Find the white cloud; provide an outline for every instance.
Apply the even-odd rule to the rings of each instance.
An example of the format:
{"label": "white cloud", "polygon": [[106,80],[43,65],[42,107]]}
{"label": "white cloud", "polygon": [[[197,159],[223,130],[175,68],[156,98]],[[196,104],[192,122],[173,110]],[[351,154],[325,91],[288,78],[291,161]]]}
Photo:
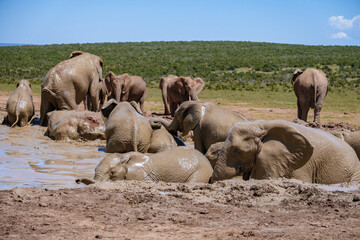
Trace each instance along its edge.
{"label": "white cloud", "polygon": [[338,33],[332,35],[331,37],[335,39],[349,39],[348,35],[346,33],[342,32],[338,32]]}
{"label": "white cloud", "polygon": [[360,15],[358,15],[350,19],[345,19],[344,16],[331,16],[328,21],[329,21],[329,24],[333,27],[341,30],[350,29],[357,23],[355,22],[360,22]]}

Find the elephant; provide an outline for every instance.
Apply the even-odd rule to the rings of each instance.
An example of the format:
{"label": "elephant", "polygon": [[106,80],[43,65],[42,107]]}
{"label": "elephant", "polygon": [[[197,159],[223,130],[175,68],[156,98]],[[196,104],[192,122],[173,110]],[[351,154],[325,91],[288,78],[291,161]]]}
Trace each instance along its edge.
{"label": "elephant", "polygon": [[218,142],[213,144],[212,144],[207,151],[205,155],[205,156],[209,161],[212,167],[214,168],[218,159],[218,157],[220,153],[223,146],[224,142]]}
{"label": "elephant", "polygon": [[76,182],[82,182],[86,184],[97,182],[124,180],[157,181],[186,183],[191,182],[199,182],[208,183],[213,171],[212,167],[204,155],[194,149],[190,149],[185,147],[178,147],[155,154],[150,153],[146,154],[137,152],[107,154],[105,158],[99,163],[95,170],[95,174],[94,179],[77,179]]}
{"label": "elephant", "polygon": [[354,150],[356,153],[359,159],[360,159],[360,131],[353,132],[341,131],[332,131],[331,133],[335,136],[343,140],[349,144]]}
{"label": "elephant", "polygon": [[62,141],[79,140],[83,141],[86,140],[93,140],[98,139],[105,140],[105,125],[100,112],[82,111],[77,111],[73,110],[69,111],[65,110],[58,111],[48,112],[48,119],[49,119],[46,133],[45,134],[54,139],[58,141]]}
{"label": "elephant", "polygon": [[247,120],[243,115],[230,111],[211,102],[186,101],[181,104],[179,108],[175,112],[174,117],[171,123],[164,119],[159,117],[150,119],[150,122],[153,128],[163,125],[168,131],[175,134],[179,131],[186,135],[192,130],[194,134],[194,148],[204,154],[213,143],[224,141],[233,125],[238,122],[242,122]]}
{"label": "elephant", "polygon": [[114,99],[110,99],[101,110],[104,117],[107,118],[105,130],[106,146],[105,152],[110,153],[121,153],[133,151],[143,152],[141,153],[151,152],[153,153],[166,150],[177,146],[177,144],[169,132],[163,128],[153,130],[148,120],[143,115],[138,105],[135,101],[129,102],[118,102]]}
{"label": "elephant", "polygon": [[35,111],[33,100],[32,96],[31,85],[29,81],[23,79],[18,82],[16,90],[12,93],[8,100],[6,104],[6,108],[8,116],[8,121],[11,127],[15,127],[17,125],[21,127],[26,126],[32,119],[34,117]]}
{"label": "elephant", "polygon": [[144,112],[144,103],[146,95],[146,84],[144,80],[139,76],[131,76],[126,73],[121,75],[116,75],[110,71],[105,75],[105,83],[109,93],[109,99],[114,99],[119,102],[122,101],[126,101],[130,102],[133,101],[137,102],[140,106],[141,111]]}
{"label": "elephant", "polygon": [[296,69],[293,74],[292,81],[293,86],[294,90],[297,100],[298,118],[306,122],[309,108],[314,108],[314,122],[320,122],[320,112],[326,96],[328,91],[328,80],[324,72],[316,69],[308,68],[304,72],[300,69]]}
{"label": "elephant", "polygon": [[98,87],[99,80],[102,78],[102,72],[104,65],[103,60],[99,57],[92,54],[79,51],[74,51],[67,60],[61,62],[48,71],[41,86],[41,98],[40,121],[40,126],[46,126],[48,121],[47,117],[47,113],[56,110],[76,110],[78,106],[84,99],[86,95],[88,100],[87,102],[88,109],[92,111],[98,111],[99,102]]}
{"label": "elephant", "polygon": [[310,128],[291,122],[283,120],[258,120],[260,121],[238,123],[234,125],[224,143],[213,171],[212,182],[231,178],[238,175],[242,174],[244,180],[253,179],[266,179],[283,177],[288,178],[294,178],[306,182],[324,184],[333,184],[345,182],[360,182],[360,165],[359,160],[354,150],[347,143],[327,132],[319,129]]}
{"label": "elephant", "polygon": [[171,116],[174,116],[175,111],[179,106],[182,103],[189,100],[197,101],[199,100],[197,96],[202,89],[205,85],[204,81],[198,77],[193,79],[189,77],[178,77],[174,75],[170,75],[166,77],[162,77],[159,84],[162,94],[162,98],[164,103],[165,111],[165,115],[171,114]]}

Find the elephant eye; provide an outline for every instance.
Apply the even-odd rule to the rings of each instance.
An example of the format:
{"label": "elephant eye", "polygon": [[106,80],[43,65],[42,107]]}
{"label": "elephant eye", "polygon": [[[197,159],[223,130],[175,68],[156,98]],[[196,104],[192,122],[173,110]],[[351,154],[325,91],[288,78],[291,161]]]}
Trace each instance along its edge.
{"label": "elephant eye", "polygon": [[115,175],[115,171],[113,169],[111,172],[110,170],[110,175]]}

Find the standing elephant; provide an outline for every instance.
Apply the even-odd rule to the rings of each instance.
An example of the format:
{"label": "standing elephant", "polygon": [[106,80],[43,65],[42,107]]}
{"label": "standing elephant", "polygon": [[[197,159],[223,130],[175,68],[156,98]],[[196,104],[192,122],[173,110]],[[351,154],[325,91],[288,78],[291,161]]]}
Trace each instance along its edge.
{"label": "standing elephant", "polygon": [[47,113],[54,110],[76,110],[79,104],[84,100],[87,94],[87,108],[92,111],[98,111],[99,102],[98,87],[99,80],[102,78],[102,72],[104,65],[103,60],[99,57],[92,54],[79,51],[71,52],[69,59],[59,63],[47,73],[41,86],[41,98],[40,121],[40,125],[45,126],[47,125]]}
{"label": "standing elephant", "polygon": [[27,80],[20,80],[15,91],[11,95],[8,100],[6,104],[6,108],[8,115],[8,120],[12,128],[17,125],[21,127],[25,126],[29,122],[31,121],[34,115],[35,111],[32,95],[31,86],[30,82]]}
{"label": "standing elephant", "polygon": [[149,119],[153,128],[163,125],[167,130],[176,134],[179,130],[185,135],[189,133],[192,129],[194,133],[194,142],[195,148],[202,153],[205,154],[209,147],[214,143],[224,141],[233,125],[238,122],[246,121],[245,117],[209,102],[202,102],[188,101],[181,104],[179,108],[175,112],[174,117],[171,123],[162,118],[155,118]]}
{"label": "standing elephant", "polygon": [[122,102],[118,103],[115,99],[110,99],[101,110],[104,117],[107,118],[105,130],[105,135],[107,143],[105,151],[109,153],[123,153],[132,151],[136,151],[144,153],[149,152],[153,153],[163,151],[177,146],[172,135],[163,128],[153,130],[148,120],[143,116],[141,111],[136,102]]}
{"label": "standing elephant", "polygon": [[121,75],[116,75],[111,71],[106,74],[105,81],[109,94],[109,99],[114,99],[119,102],[122,101],[126,101],[130,102],[133,101],[137,102],[140,106],[141,111],[144,112],[144,103],[146,95],[146,84],[144,80],[139,76],[131,76],[126,73]]}
{"label": "standing elephant", "polygon": [[94,180],[86,179],[78,179],[77,182],[82,182],[86,184],[94,183],[94,181],[106,181],[128,180],[153,181],[176,182],[184,183],[193,182],[199,182],[208,183],[213,171],[212,167],[206,158],[199,152],[193,149],[188,149],[184,147],[178,147],[169,150],[154,154],[145,154],[136,152],[108,154],[98,165],[95,170]]}
{"label": "standing elephant", "polygon": [[294,123],[283,120],[272,120],[268,121],[261,121],[238,123],[234,125],[224,143],[215,166],[212,179],[214,181],[229,179],[237,175],[243,174],[243,179],[248,180],[249,178],[258,179],[262,179],[277,178],[281,177],[298,179],[306,182],[324,184],[334,184],[338,183],[356,181],[360,182],[360,165],[359,160],[354,151],[347,143],[329,133],[322,130],[310,128]]}
{"label": "standing elephant", "polygon": [[173,75],[169,75],[169,76],[161,78],[159,86],[161,90],[165,109],[165,114],[171,114],[171,116],[174,116],[175,111],[183,102],[191,100],[198,101],[198,97],[197,96],[202,89],[205,85],[204,81],[198,77],[193,79],[189,77],[178,77]]}
{"label": "standing elephant", "polygon": [[292,81],[293,86],[295,94],[297,98],[298,118],[306,122],[309,108],[314,108],[314,122],[320,122],[320,112],[326,96],[328,91],[328,80],[325,73],[323,71],[309,68],[304,71],[304,72],[300,69],[296,69],[293,74]]}

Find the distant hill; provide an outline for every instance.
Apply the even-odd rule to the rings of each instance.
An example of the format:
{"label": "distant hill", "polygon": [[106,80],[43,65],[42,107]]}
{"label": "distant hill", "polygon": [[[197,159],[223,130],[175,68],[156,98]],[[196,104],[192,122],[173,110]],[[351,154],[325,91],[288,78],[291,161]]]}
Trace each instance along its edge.
{"label": "distant hill", "polygon": [[41,83],[46,73],[53,67],[60,62],[67,59],[72,51],[78,50],[92,53],[101,57],[104,62],[103,76],[110,70],[117,74],[128,73],[132,75],[138,75],[144,78],[148,87],[158,87],[160,78],[171,74],[182,76],[201,77],[206,83],[205,89],[214,89],[254,90],[261,89],[292,91],[291,79],[293,71],[297,68],[305,69],[310,67],[321,69],[327,74],[331,87],[338,88],[348,87],[352,89],[360,88],[360,46],[315,46],[284,44],[252,42],[218,41],[202,41],[180,42],[138,42],[116,43],[71,44],[37,45],[14,46],[0,47],[0,82],[6,82],[11,83],[23,78],[28,79],[33,83]]}
{"label": "distant hill", "polygon": [[13,46],[22,46],[26,44],[11,43],[0,43],[0,47]]}

